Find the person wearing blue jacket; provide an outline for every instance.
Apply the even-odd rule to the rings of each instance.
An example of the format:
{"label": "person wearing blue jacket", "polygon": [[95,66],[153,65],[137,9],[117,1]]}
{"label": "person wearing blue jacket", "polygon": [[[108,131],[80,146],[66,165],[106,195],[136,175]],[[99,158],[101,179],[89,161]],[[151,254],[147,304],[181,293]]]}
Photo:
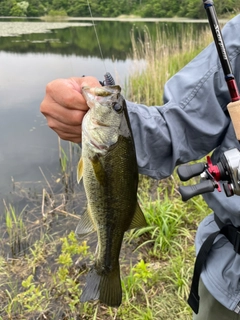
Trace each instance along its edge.
{"label": "person wearing blue jacket", "polygon": [[[147,106],[127,101],[128,110],[135,143],[139,173],[158,179],[163,179],[171,175],[175,167],[193,160],[201,159],[212,151],[211,161],[216,164],[225,151],[234,148],[239,148],[239,142],[236,137],[232,122],[227,111],[227,105],[231,100],[218,54],[214,43],[212,43],[195,58],[165,83],[164,91],[164,104],[160,106]],[[240,249],[235,247],[224,235],[219,234],[214,241],[206,261],[203,265],[198,291],[200,298],[199,310],[194,313],[194,320],[229,320],[240,319],[240,253]],[[81,141],[81,122],[88,108],[81,92],[81,88],[86,85],[93,86],[100,86],[99,81],[93,77],[84,77],[80,78],[58,79],[49,83],[46,88],[46,94],[41,104],[40,109],[47,119],[49,127],[53,129],[62,139],[78,143]],[[205,240],[212,234],[219,230],[219,226],[216,222],[215,215],[223,225],[227,223],[235,227],[240,227],[240,196],[236,195],[227,198],[225,193],[216,191],[203,194],[205,200],[213,213],[207,216],[199,225],[196,236],[196,252],[198,253]],[[240,86],[240,15],[237,15],[224,26],[222,33],[237,84]]]}

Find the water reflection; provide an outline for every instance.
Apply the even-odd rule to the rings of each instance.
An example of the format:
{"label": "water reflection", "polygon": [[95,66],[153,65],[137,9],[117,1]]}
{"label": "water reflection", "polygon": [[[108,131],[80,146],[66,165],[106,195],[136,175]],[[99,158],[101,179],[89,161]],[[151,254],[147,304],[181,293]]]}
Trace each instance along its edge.
{"label": "water reflection", "polygon": [[[82,21],[77,21],[69,23],[43,22],[36,22],[35,20],[31,22],[1,22],[0,19],[0,29],[2,29],[2,35],[0,45],[0,49],[7,52],[26,53],[32,52],[37,53],[55,53],[63,55],[70,55],[98,57],[101,58],[99,47],[94,28],[91,23]],[[130,22],[108,21],[95,21],[95,27],[104,58],[125,60],[131,49],[131,40],[130,35],[133,32],[137,38],[144,39],[144,29],[147,28],[154,39],[158,30],[163,31],[170,37],[180,37],[183,30],[197,36],[202,29],[205,28],[206,24],[200,23],[187,24],[168,22],[161,23],[155,22]],[[11,25],[9,36],[16,32],[17,36],[6,37],[2,36],[8,31],[2,27],[9,24]],[[45,33],[40,31],[45,29]]]}

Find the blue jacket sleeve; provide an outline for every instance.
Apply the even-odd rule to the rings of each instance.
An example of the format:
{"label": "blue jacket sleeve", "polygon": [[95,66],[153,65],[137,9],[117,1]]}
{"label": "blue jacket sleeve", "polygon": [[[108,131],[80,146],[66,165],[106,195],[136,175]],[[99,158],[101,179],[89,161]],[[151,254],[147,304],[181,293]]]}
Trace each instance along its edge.
{"label": "blue jacket sleeve", "polygon": [[[216,44],[212,43],[166,83],[164,90],[164,105],[147,107],[143,105],[135,104],[131,102],[127,102],[130,119],[134,136],[139,169],[139,172],[157,179],[165,178],[172,173],[176,165],[199,159],[220,145],[229,128],[230,123],[230,119],[227,113],[227,105],[231,100],[215,45]],[[240,14],[225,25],[222,31],[225,43],[235,76],[238,84],[240,83],[240,38],[239,34],[240,26]]]}

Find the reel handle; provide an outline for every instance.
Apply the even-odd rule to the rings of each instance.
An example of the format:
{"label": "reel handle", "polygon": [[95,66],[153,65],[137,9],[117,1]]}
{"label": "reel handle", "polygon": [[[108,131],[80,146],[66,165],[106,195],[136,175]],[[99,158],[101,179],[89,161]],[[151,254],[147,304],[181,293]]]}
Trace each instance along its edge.
{"label": "reel handle", "polygon": [[179,191],[182,197],[182,201],[186,201],[195,196],[210,192],[213,192],[216,186],[215,185],[212,180],[204,180],[198,184],[186,186],[181,186],[179,187]]}
{"label": "reel handle", "polygon": [[206,167],[205,163],[197,163],[195,164],[190,165],[188,164],[179,166],[177,169],[177,172],[179,177],[181,181],[186,181],[192,178],[193,177],[200,175],[205,169]]}

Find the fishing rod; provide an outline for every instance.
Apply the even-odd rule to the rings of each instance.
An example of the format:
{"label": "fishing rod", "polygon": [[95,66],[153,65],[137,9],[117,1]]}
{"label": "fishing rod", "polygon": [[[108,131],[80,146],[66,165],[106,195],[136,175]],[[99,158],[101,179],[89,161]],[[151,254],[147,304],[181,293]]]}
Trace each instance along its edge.
{"label": "fishing rod", "polygon": [[232,70],[229,59],[224,42],[221,31],[218,21],[213,1],[209,0],[203,0],[204,6],[205,9],[207,14],[209,23],[212,31],[213,36],[218,53],[219,57],[228,87],[232,102],[240,100],[240,96],[238,88]]}
{"label": "fishing rod", "polygon": [[[177,172],[181,181],[186,181],[196,176],[200,176],[203,180],[199,183],[194,185],[185,186],[181,186],[178,188],[184,202],[195,196],[214,191],[216,188],[220,193],[221,189],[219,181],[223,181],[223,188],[227,197],[229,197],[235,194],[240,196],[240,153],[237,147],[224,152],[219,161],[215,166],[208,155],[207,159],[207,163],[201,163],[182,165],[178,167]],[[210,25],[218,55],[221,63],[231,100],[227,107],[238,141],[240,142],[240,96],[236,81],[233,73],[218,21],[213,1],[209,0],[203,0],[204,7],[207,13],[208,19]]]}

